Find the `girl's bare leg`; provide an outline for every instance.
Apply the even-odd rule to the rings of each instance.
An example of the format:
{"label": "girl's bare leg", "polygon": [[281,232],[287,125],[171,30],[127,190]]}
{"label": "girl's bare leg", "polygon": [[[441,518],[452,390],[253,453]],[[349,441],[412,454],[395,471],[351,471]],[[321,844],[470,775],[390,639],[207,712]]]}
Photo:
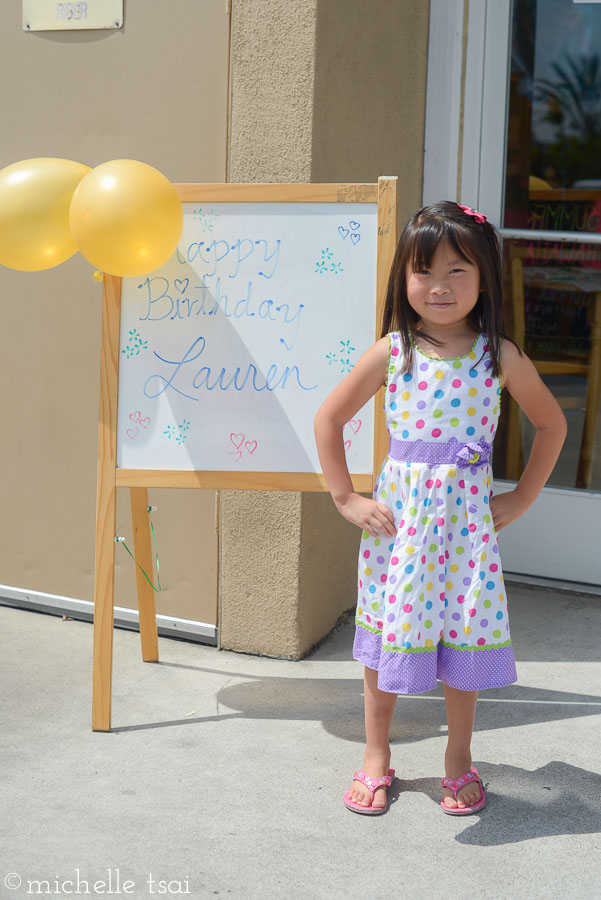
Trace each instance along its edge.
{"label": "girl's bare leg", "polygon": [[[366,774],[375,777],[387,775],[390,764],[389,734],[398,694],[379,690],[377,686],[378,671],[364,666],[364,695],[366,742],[363,770]],[[359,781],[353,781],[351,800],[369,807],[371,794],[368,788]],[[374,793],[373,806],[386,806],[386,789],[382,787],[377,789]]]}
{"label": "girl's bare leg", "polygon": [[[448,728],[448,741],[445,757],[445,769],[447,777],[456,779],[465,772],[469,772],[472,761],[471,754],[471,743],[478,693],[477,691],[463,691],[444,685],[444,689]],[[472,782],[459,790],[456,801],[450,788],[444,788],[444,803],[451,808],[470,806],[478,802],[480,798],[480,790],[478,784]]]}

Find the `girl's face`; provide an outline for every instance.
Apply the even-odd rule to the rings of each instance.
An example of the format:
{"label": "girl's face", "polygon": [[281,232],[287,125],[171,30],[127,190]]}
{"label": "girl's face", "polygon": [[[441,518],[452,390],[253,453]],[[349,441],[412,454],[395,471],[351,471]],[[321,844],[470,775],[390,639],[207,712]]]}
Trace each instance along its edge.
{"label": "girl's face", "polygon": [[433,326],[435,330],[457,329],[458,325],[467,324],[467,316],[477,302],[480,290],[480,274],[477,266],[462,259],[452,245],[445,241],[437,247],[429,268],[414,271],[411,264],[407,265],[406,278],[408,301],[425,326]]}

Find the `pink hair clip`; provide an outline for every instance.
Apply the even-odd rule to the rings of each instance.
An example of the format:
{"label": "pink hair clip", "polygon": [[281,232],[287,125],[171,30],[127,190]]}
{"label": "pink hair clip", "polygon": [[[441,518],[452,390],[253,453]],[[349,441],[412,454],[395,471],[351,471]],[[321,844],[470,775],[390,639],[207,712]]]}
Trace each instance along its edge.
{"label": "pink hair clip", "polygon": [[471,208],[458,203],[457,204],[463,211],[469,215],[474,217],[479,224],[483,224],[488,219],[485,215]]}

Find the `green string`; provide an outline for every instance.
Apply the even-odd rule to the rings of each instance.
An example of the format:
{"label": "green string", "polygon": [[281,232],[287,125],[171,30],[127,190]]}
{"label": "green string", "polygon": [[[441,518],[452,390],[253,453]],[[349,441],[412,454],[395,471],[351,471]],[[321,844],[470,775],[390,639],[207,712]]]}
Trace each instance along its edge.
{"label": "green string", "polygon": [[115,538],[115,542],[122,544],[143,574],[155,592],[161,592],[162,589],[159,574],[159,565],[158,548],[151,515],[151,510],[157,507],[151,507],[147,507],[153,539],[155,544],[156,552],[156,561],[158,588],[155,587],[142,567],[138,563],[125,542],[125,538],[117,535]]}

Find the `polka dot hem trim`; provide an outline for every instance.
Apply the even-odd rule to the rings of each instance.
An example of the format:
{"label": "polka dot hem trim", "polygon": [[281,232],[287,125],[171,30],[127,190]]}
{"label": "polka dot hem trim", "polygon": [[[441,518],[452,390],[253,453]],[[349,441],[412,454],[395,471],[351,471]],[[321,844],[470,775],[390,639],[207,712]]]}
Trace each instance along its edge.
{"label": "polka dot hem trim", "polygon": [[459,690],[482,690],[510,685],[518,681],[512,646],[499,649],[490,649],[484,654],[473,654],[457,653],[456,649],[439,644],[436,653],[414,656],[392,654],[382,648],[380,637],[357,628],[353,650],[353,658],[378,672],[377,686],[379,690],[396,693],[411,694],[423,693],[437,689],[437,680]]}

